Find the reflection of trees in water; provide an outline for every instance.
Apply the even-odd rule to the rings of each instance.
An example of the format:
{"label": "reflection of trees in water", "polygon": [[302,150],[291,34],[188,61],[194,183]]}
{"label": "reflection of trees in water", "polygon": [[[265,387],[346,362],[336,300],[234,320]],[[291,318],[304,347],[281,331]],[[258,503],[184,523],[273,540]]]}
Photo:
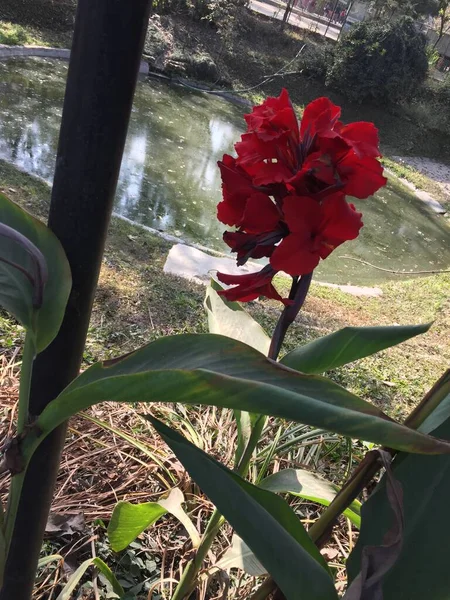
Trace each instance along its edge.
{"label": "reflection of trees in water", "polygon": [[5,120],[0,123],[0,157],[8,160],[27,172],[40,176],[49,181],[51,181],[53,174],[57,140],[53,132],[48,130],[39,118],[35,118],[31,123],[17,123],[12,120]]}
{"label": "reflection of trees in water", "polygon": [[67,67],[45,62],[26,61],[21,59],[1,64],[2,92],[0,96],[0,109],[2,116],[0,123],[0,156],[30,173],[35,174],[50,181],[53,175],[59,129],[60,114],[64,95],[64,78]]}
{"label": "reflection of trees in water", "polygon": [[[185,232],[189,237],[197,239],[220,237],[222,228],[215,220],[215,207],[221,196],[221,185],[217,162],[225,151],[230,151],[238,133],[233,125],[215,116],[205,118],[203,103],[199,106],[180,105],[171,92],[162,104],[156,101],[154,111],[149,112],[147,102],[146,108],[133,113],[122,166],[117,198],[117,205],[120,211],[130,218],[138,220],[159,229],[177,229]],[[137,98],[136,105],[142,107],[142,98]],[[145,162],[139,157],[145,155]]]}

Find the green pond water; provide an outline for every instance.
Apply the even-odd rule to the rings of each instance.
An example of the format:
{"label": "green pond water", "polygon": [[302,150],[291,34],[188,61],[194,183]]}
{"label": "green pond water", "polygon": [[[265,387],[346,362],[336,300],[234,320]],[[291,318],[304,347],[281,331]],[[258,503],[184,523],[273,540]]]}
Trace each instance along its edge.
{"label": "green pond water", "polygon": [[[115,202],[115,211],[131,220],[203,245],[228,252],[222,240],[224,226],[215,219],[216,206],[221,197],[221,184],[217,162],[225,152],[231,153],[243,129],[243,108],[225,100],[150,80],[138,83]],[[358,209],[363,212],[365,225],[358,239],[340,246],[317,270],[316,279],[342,284],[372,285],[398,277],[341,257],[345,255],[364,260],[383,268],[408,271],[447,268],[450,263],[450,230],[444,218],[435,214],[395,179],[391,178],[389,185],[370,199],[356,202]],[[16,165],[27,172],[51,181],[54,168],[67,67],[63,62],[38,59],[11,59],[0,63],[0,157]]]}

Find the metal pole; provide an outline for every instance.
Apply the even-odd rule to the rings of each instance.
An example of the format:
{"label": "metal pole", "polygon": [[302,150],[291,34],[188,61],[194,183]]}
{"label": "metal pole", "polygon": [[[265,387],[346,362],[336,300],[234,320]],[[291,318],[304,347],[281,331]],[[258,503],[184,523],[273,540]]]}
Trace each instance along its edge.
{"label": "metal pole", "polygon": [[338,6],[339,2],[339,0],[336,0],[334,5],[332,13],[327,25],[324,35],[324,37],[326,37],[328,30],[335,14],[337,6]]}
{"label": "metal pole", "polygon": [[[30,405],[31,414],[36,415],[78,374],[80,366],[116,188],[149,13],[149,0],[79,0],[65,98],[49,217],[49,225],[63,245],[72,270],[73,286],[61,331],[48,349],[38,356],[33,371]],[[34,455],[26,475],[12,542],[6,565],[4,584],[0,593],[0,600],[27,600],[31,598],[38,558],[56,480],[66,429],[63,425],[46,439]]]}
{"label": "metal pole", "polygon": [[346,12],[344,22],[341,24],[341,28],[339,32],[337,40],[339,41],[342,33],[347,22],[348,17],[351,11],[354,1],[355,0],[350,0],[346,8]]}

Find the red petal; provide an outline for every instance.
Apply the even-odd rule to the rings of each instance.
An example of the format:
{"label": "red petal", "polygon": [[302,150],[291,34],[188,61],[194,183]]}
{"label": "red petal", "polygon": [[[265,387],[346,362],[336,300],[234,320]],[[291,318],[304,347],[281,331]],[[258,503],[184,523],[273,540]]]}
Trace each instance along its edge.
{"label": "red petal", "polygon": [[245,198],[238,195],[231,195],[226,193],[224,189],[224,201],[220,202],[217,207],[217,216],[218,220],[227,225],[232,226],[239,226],[243,217],[246,204]]}
{"label": "red petal", "polygon": [[262,296],[280,301],[287,305],[292,303],[290,300],[282,298],[274,287],[271,282],[276,272],[266,267],[261,271],[256,273],[241,275],[229,275],[221,273],[217,273],[218,279],[228,285],[233,285],[237,286],[227,290],[217,292],[231,301],[240,301],[244,302],[252,300]]}
{"label": "red petal", "polygon": [[355,239],[359,234],[360,229],[363,225],[362,220],[362,214],[356,211],[354,205],[346,202],[343,194],[336,194],[327,198],[322,202],[323,220],[321,231],[323,238],[335,247],[345,241]]}
{"label": "red petal", "polygon": [[387,183],[387,179],[382,175],[383,171],[382,165],[375,158],[366,157],[359,159],[352,151],[338,163],[337,169],[345,185],[345,194],[361,199],[364,199],[372,195]]}
{"label": "red petal", "polygon": [[341,109],[335,105],[326,97],[321,97],[308,104],[304,110],[300,126],[300,134],[303,139],[306,134],[312,137],[316,134],[320,134],[333,129],[334,124],[336,123],[341,113]]}
{"label": "red petal", "polygon": [[217,211],[217,216],[220,221],[231,226],[239,226],[243,216],[248,196],[255,192],[250,178],[244,170],[237,166],[235,159],[229,155],[224,155],[223,160],[218,162],[221,173],[222,181],[223,201],[218,204]]}
{"label": "red petal", "polygon": [[277,155],[277,150],[274,141],[264,142],[254,133],[246,133],[241,136],[241,141],[235,144],[235,149],[238,155],[237,164],[242,165],[251,164],[265,160],[275,158]]}
{"label": "red petal", "polygon": [[332,159],[328,153],[316,152],[310,155],[309,155],[302,168],[307,173],[311,175],[320,181],[329,185],[336,183],[336,177],[335,166],[333,163]]}
{"label": "red petal", "polygon": [[252,286],[255,282],[258,283],[258,279],[260,272],[237,275],[228,274],[217,272],[218,280],[227,285],[237,285],[239,284],[247,286]]}
{"label": "red petal", "polygon": [[218,165],[221,173],[222,183],[229,193],[252,193],[254,190],[251,179],[243,169],[238,166],[235,158],[229,155],[224,155],[222,161],[218,161]]}
{"label": "red petal", "polygon": [[299,131],[297,118],[288,94],[287,90],[283,88],[279,97],[269,97],[260,105],[254,107],[251,114],[245,115],[245,119],[248,125],[250,131],[256,132],[261,140],[269,141],[275,139],[286,132],[290,132],[297,144],[299,140]]}
{"label": "red petal", "polygon": [[355,122],[343,126],[339,132],[343,139],[351,145],[358,157],[368,156],[373,158],[381,156],[379,149],[379,143],[378,130],[373,123],[367,122]]}
{"label": "red petal", "polygon": [[271,231],[275,228],[280,220],[281,216],[275,204],[266,194],[260,193],[255,193],[248,199],[241,225],[241,227],[250,233],[261,233]]}
{"label": "red petal", "polygon": [[287,224],[291,233],[295,233],[304,236],[304,238],[310,237],[318,230],[321,220],[321,211],[320,204],[311,197],[291,196],[284,197],[282,210]]}
{"label": "red petal", "polygon": [[286,237],[274,251],[270,259],[271,266],[276,270],[280,270],[292,275],[301,275],[311,273],[318,264],[320,259],[318,251],[314,249],[312,239],[307,240],[302,236],[295,234],[291,234]]}
{"label": "red petal", "polygon": [[293,174],[282,162],[272,162],[266,163],[262,162],[251,166],[253,167],[246,169],[253,178],[253,182],[255,186],[260,186],[269,185],[275,183],[283,183],[292,178]]}

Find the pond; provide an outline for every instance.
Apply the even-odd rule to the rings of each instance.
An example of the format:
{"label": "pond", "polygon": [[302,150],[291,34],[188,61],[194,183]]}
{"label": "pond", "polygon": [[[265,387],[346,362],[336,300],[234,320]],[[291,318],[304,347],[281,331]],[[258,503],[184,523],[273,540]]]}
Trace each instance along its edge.
{"label": "pond", "polygon": [[[243,129],[242,108],[222,99],[150,80],[138,83],[115,202],[115,211],[131,220],[221,251],[228,251],[222,240],[224,226],[215,219],[216,206],[221,197],[221,184],[217,162],[225,152],[231,152]],[[363,214],[365,226],[359,238],[340,247],[317,269],[317,279],[341,284],[372,285],[396,276],[341,257],[345,255],[364,260],[384,268],[409,271],[448,268],[450,261],[450,229],[443,218],[433,213],[395,178],[391,178],[389,185],[370,199],[356,202]],[[12,59],[0,63],[0,157],[28,172],[52,182],[67,67],[63,62],[39,59]]]}

